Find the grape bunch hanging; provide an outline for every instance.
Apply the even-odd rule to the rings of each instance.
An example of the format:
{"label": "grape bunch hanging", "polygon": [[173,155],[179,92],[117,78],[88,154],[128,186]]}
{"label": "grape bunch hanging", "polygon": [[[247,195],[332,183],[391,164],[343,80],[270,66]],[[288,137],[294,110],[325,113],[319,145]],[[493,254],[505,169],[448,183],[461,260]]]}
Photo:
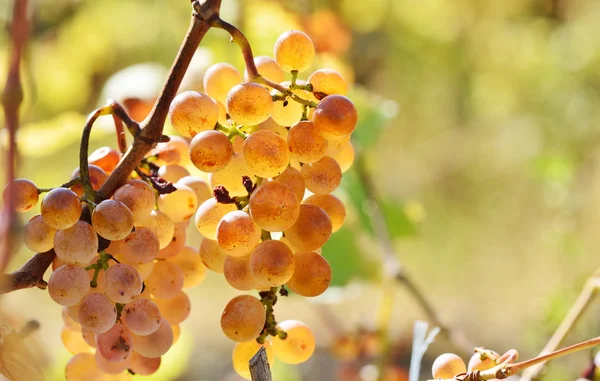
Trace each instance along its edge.
{"label": "grape bunch hanging", "polygon": [[[120,152],[103,146],[88,157],[89,167],[85,175],[76,170],[68,183],[54,189],[39,189],[30,180],[18,179],[8,185],[16,196],[15,209],[23,213],[35,207],[40,193],[48,192],[41,202],[41,213],[24,225],[23,242],[31,250],[40,254],[52,250],[56,253],[48,283],[49,296],[63,308],[64,327],[60,337],[73,356],[64,370],[67,381],[103,379],[128,372],[147,376],[159,370],[162,357],[179,338],[179,324],[188,317],[192,305],[184,289],[197,286],[203,281],[206,269],[223,274],[227,283],[237,290],[258,293],[238,295],[227,303],[220,318],[223,333],[236,343],[232,355],[233,367],[242,377],[250,378],[248,361],[263,346],[270,361],[298,364],[310,358],[316,346],[311,328],[298,320],[277,321],[274,312],[275,301],[291,292],[307,297],[319,296],[329,287],[332,271],[327,261],[321,254],[321,248],[342,225],[346,214],[344,203],[332,193],[340,184],[343,174],[352,164],[354,153],[350,138],[359,117],[351,100],[346,97],[347,85],[341,74],[328,68],[315,71],[304,81],[297,76],[308,69],[316,52],[310,37],[298,30],[282,34],[275,43],[274,58],[262,56],[253,59],[262,80],[248,83],[233,66],[220,62],[208,68],[203,79],[205,93],[185,90],[171,102],[168,118],[177,135],[156,146],[110,199],[95,203],[90,199],[83,180],[86,175],[93,190],[99,189],[121,160]],[[191,220],[203,237],[199,250],[185,245],[186,231]],[[188,174],[186,162],[208,174],[207,180]]]}

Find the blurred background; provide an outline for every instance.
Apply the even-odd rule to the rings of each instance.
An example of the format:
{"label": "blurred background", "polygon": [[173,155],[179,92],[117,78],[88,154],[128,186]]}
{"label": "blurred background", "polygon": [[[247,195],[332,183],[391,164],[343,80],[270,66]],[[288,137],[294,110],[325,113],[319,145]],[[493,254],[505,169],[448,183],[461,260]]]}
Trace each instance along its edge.
{"label": "blurred background", "polygon": [[[224,0],[222,18],[237,25],[249,39],[256,55],[271,55],[276,36],[289,29],[303,29],[314,39],[318,53],[313,69],[328,67],[340,71],[354,86],[350,96],[359,108],[360,121],[354,137],[358,168],[345,173],[339,195],[347,202],[348,216],[344,228],[333,236],[322,252],[332,265],[334,276],[331,290],[314,300],[293,296],[280,301],[276,308],[277,319],[300,318],[315,330],[319,349],[313,358],[301,366],[275,365],[275,381],[376,381],[382,357],[390,360],[381,381],[406,381],[414,321],[429,318],[404,284],[386,281],[386,235],[390,236],[394,258],[430,302],[444,325],[465,335],[469,342],[502,352],[515,347],[524,359],[535,356],[559,324],[591,274],[600,266],[597,244],[600,230],[600,2],[594,0],[515,0],[493,1],[457,0]],[[160,88],[189,24],[190,8],[187,0],[31,0],[32,29],[23,65],[25,97],[19,134],[19,177],[26,177],[43,187],[56,186],[68,180],[77,163],[79,137],[87,114],[110,97],[124,102],[141,120]],[[165,357],[161,370],[150,380],[237,380],[229,359],[233,344],[220,332],[219,319],[223,307],[236,293],[219,274],[209,273],[203,285],[190,291],[193,313],[182,325],[182,338]],[[60,343],[61,311],[43,290],[29,289],[2,296],[0,306],[7,319],[17,325],[37,318],[42,326],[32,340],[38,340],[48,367],[48,380],[61,380],[69,354]],[[201,45],[182,88],[201,91],[202,72],[212,63],[226,61],[243,71],[242,54],[223,31],[211,30]],[[544,381],[573,380],[588,366],[593,353],[584,352],[553,362]],[[571,343],[600,335],[600,302],[596,300],[566,340]],[[429,364],[440,353],[451,351],[470,356],[441,335],[425,356],[422,379],[429,377]],[[93,130],[91,149],[116,144],[110,117]],[[5,32],[0,40],[0,87],[5,85],[9,39]],[[8,25],[12,1],[1,1],[0,23]],[[12,260],[10,271],[22,265],[32,254],[24,249]],[[188,244],[197,248],[200,240],[192,226]],[[373,189],[365,189],[365,175]],[[22,216],[24,222],[38,211]],[[311,70],[298,76],[306,80]]]}

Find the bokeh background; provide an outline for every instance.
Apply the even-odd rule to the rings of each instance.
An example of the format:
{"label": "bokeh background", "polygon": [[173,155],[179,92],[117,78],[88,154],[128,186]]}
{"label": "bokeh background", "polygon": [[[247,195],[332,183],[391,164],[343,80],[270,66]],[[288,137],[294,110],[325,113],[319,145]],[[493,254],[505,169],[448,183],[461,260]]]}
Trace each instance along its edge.
{"label": "bokeh background", "polygon": [[[309,362],[300,366],[275,365],[275,381],[376,380],[373,364],[377,366],[389,340],[387,381],[403,381],[410,354],[413,322],[428,318],[403,284],[390,284],[385,278],[380,226],[372,221],[382,212],[397,260],[434,307],[444,324],[463,333],[473,343],[501,351],[516,347],[524,358],[534,357],[563,318],[589,276],[599,265],[600,217],[600,2],[593,0],[514,0],[492,1],[460,0],[223,0],[222,17],[243,29],[258,55],[271,55],[276,36],[289,29],[302,29],[313,37],[319,53],[313,68],[332,67],[355,85],[350,95],[359,108],[360,118],[354,141],[358,159],[372,181],[378,203],[371,200],[358,173],[353,170],[346,173],[339,194],[348,203],[348,221],[322,251],[334,269],[332,290],[314,300],[293,296],[277,303],[277,319],[297,318],[308,323],[316,331],[319,350]],[[19,174],[46,188],[67,181],[77,165],[78,143],[86,115],[109,97],[127,101],[129,107],[142,116],[162,83],[187,28],[190,12],[187,0],[31,0],[32,32],[24,63],[25,100],[19,137]],[[189,292],[193,302],[192,314],[183,325],[183,336],[166,358],[154,380],[238,380],[230,367],[231,342],[220,332],[219,319],[223,306],[236,293],[219,274],[209,273],[203,285]],[[34,318],[42,323],[35,337],[48,368],[48,380],[60,380],[69,355],[60,342],[61,312],[44,291],[30,289],[3,296],[0,300],[4,318],[17,325]],[[214,62],[227,61],[244,70],[240,52],[223,31],[211,30],[203,42],[183,87],[200,91],[203,70]],[[584,352],[552,363],[544,380],[574,380],[588,365],[593,352]],[[600,302],[595,302],[566,340],[570,343],[600,335]],[[109,119],[99,123],[92,136],[92,148],[116,144]],[[421,380],[429,376],[427,364],[441,352],[460,351],[442,337],[428,351]],[[0,40],[0,73],[6,73],[9,38],[6,32]],[[0,1],[0,20],[4,26],[10,18],[11,1]],[[16,269],[32,255],[23,248],[13,260],[10,269]],[[188,244],[197,248],[200,239],[191,227]],[[353,348],[356,339],[362,344],[359,356]]]}

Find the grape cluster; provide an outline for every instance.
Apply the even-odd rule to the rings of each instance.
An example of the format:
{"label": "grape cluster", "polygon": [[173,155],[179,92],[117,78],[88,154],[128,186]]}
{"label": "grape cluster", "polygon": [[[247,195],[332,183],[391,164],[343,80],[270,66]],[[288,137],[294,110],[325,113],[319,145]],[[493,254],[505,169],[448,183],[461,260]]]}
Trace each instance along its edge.
{"label": "grape cluster", "polygon": [[[203,81],[205,93],[186,91],[176,96],[169,109],[168,120],[179,135],[157,145],[111,198],[95,204],[81,185],[79,169],[74,172],[70,185],[50,190],[41,201],[41,213],[24,225],[24,244],[34,252],[56,252],[48,285],[49,296],[63,308],[62,342],[73,355],[65,369],[67,381],[92,380],[127,371],[146,376],[158,370],[162,357],[178,339],[179,325],[190,315],[190,300],[183,289],[200,285],[207,269],[222,274],[231,287],[241,291],[259,290],[259,296],[240,295],[227,302],[220,319],[223,333],[236,343],[232,355],[233,367],[242,377],[250,378],[248,360],[263,346],[271,363],[276,359],[294,365],[308,360],[315,348],[315,338],[308,325],[296,320],[276,321],[273,308],[278,296],[286,296],[289,290],[306,297],[319,296],[329,287],[332,272],[320,249],[343,224],[346,213],[343,202],[332,193],[340,184],[342,175],[352,164],[354,151],[349,139],[359,117],[352,101],[345,96],[348,86],[340,74],[330,69],[315,70],[304,82],[296,77],[311,65],[315,50],[311,39],[301,31],[290,31],[277,38],[273,58],[262,56],[254,60],[260,76],[246,79],[231,65],[220,62],[207,69]],[[89,177],[93,190],[99,189],[120,161],[121,154],[105,146],[89,155]],[[17,179],[12,183],[15,209],[21,212],[34,208],[42,191],[26,179]],[[198,249],[185,246],[187,226],[192,219],[203,239]],[[192,176],[187,168],[193,166],[208,175]],[[291,81],[284,81],[286,73],[291,73]]]}
{"label": "grape cluster", "polygon": [[484,371],[495,367],[505,358],[506,354],[502,356],[495,352],[490,350],[483,350],[472,355],[467,366],[465,363],[458,355],[451,353],[446,353],[437,357],[432,366],[432,375],[434,379],[450,380],[450,379],[454,380],[456,376],[467,372]]}

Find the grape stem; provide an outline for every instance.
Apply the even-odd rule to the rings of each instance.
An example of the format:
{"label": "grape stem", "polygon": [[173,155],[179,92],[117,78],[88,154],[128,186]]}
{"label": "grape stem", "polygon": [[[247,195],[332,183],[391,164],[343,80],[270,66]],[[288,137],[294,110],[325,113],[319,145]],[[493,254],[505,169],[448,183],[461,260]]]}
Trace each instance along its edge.
{"label": "grape stem", "polygon": [[259,292],[261,303],[265,306],[266,310],[266,317],[265,324],[261,333],[257,339],[256,339],[258,343],[263,344],[269,335],[279,337],[280,339],[284,339],[287,337],[287,333],[277,327],[277,322],[274,315],[274,308],[273,308],[276,303],[278,298],[277,294],[279,287],[272,287],[267,291],[263,291]]}

